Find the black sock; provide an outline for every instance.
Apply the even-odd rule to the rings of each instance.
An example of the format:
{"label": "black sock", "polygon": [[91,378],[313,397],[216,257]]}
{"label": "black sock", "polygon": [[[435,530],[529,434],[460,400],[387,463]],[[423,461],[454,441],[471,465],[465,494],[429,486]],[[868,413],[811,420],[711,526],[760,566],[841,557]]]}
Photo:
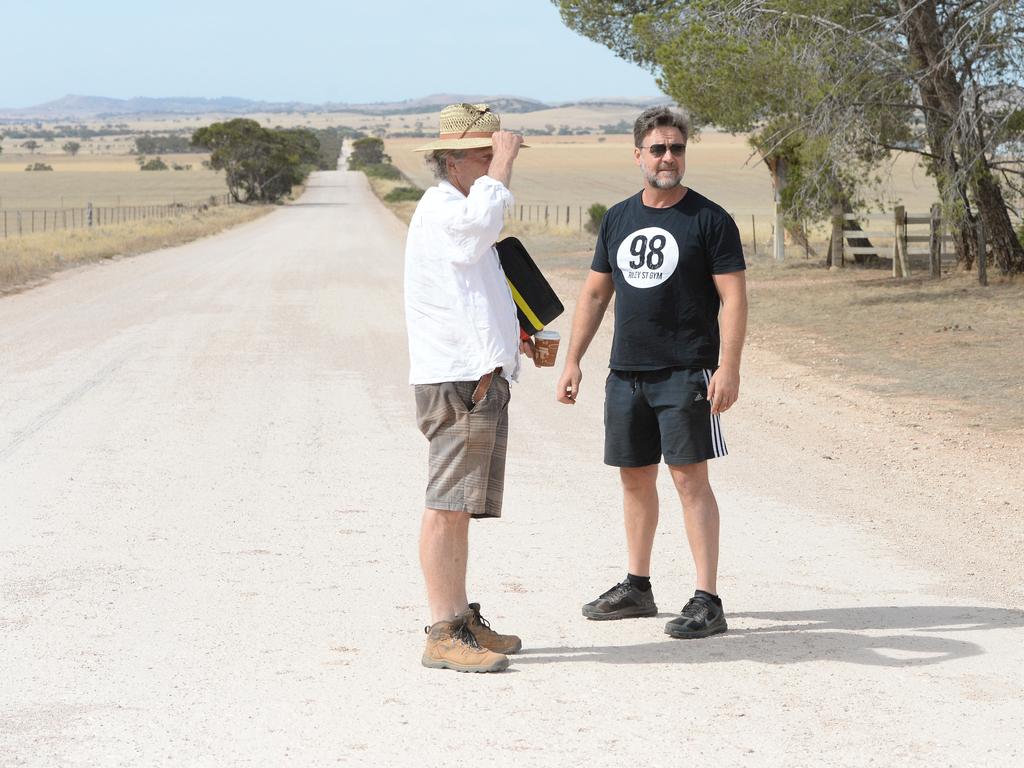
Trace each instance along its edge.
{"label": "black sock", "polygon": [[722,606],[721,598],[717,595],[712,594],[703,590],[697,589],[694,594],[695,597],[700,597],[710,601],[717,605],[718,607]]}
{"label": "black sock", "polygon": [[627,580],[630,585],[642,592],[648,592],[651,588],[650,576],[638,576],[628,573],[627,574]]}

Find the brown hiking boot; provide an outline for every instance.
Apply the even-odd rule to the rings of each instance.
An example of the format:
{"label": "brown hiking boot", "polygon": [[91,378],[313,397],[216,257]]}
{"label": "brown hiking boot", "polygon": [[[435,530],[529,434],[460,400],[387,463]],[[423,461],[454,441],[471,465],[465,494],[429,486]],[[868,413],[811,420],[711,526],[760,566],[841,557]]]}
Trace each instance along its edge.
{"label": "brown hiking boot", "polygon": [[467,625],[464,614],[451,621],[442,621],[425,628],[428,638],[422,658],[422,665],[430,668],[451,669],[462,672],[496,672],[507,669],[509,662],[506,656],[481,647]]}
{"label": "brown hiking boot", "polygon": [[481,616],[479,603],[469,603],[469,610],[462,614],[470,630],[480,645],[492,651],[503,654],[514,654],[522,649],[522,641],[518,636],[500,634],[492,629],[488,621]]}

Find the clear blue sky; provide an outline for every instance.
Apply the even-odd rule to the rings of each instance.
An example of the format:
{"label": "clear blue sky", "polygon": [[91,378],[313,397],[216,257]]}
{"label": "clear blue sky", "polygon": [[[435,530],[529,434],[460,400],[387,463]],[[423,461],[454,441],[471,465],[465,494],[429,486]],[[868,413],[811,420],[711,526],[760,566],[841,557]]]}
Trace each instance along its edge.
{"label": "clear blue sky", "polygon": [[614,56],[609,50],[568,30],[549,0],[359,0],[292,0],[288,2],[217,0],[159,2],[25,0],[3,4],[3,43],[0,47],[0,107],[27,107],[71,93],[122,98],[137,96],[232,96],[273,101],[352,102],[393,101],[443,92],[525,96],[552,102],[602,96],[651,97],[660,93],[651,74]]}

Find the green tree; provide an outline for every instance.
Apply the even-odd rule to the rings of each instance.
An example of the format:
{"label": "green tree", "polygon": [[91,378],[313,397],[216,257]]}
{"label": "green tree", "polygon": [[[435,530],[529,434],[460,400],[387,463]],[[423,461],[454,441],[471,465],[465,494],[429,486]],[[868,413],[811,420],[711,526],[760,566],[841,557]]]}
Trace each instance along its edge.
{"label": "green tree", "polygon": [[352,151],[348,159],[348,170],[359,170],[366,166],[390,163],[390,157],[384,153],[384,143],[382,139],[375,137],[366,137],[352,141]]}
{"label": "green tree", "polygon": [[[788,229],[798,242],[807,243],[802,221],[825,218],[838,203],[847,212],[863,202],[872,165],[884,157],[887,150],[831,143],[804,130],[803,117],[831,86],[839,63],[824,55],[808,56],[801,52],[800,30],[781,35],[746,22],[738,23],[734,12],[740,2],[685,2],[670,0],[564,0],[556,3],[569,27],[613,49],[621,56],[653,70],[660,88],[689,110],[696,130],[707,122],[729,131],[748,134],[751,145],[769,172],[778,207],[777,230]],[[889,129],[873,114],[876,132]]]}
{"label": "green tree", "polygon": [[29,150],[32,155],[41,145],[37,141],[33,140],[28,140],[30,141],[23,142],[21,146],[24,148]]}
{"label": "green tree", "polygon": [[81,144],[76,141],[69,141],[62,145],[62,150],[67,153],[73,157],[77,155],[81,148]]}
{"label": "green tree", "polygon": [[831,202],[855,202],[864,180],[892,150],[922,153],[935,177],[953,227],[959,259],[967,267],[975,258],[975,219],[982,219],[1003,272],[1024,272],[1024,254],[1010,224],[1004,190],[1020,197],[1024,169],[1012,148],[1020,143],[1021,131],[1012,129],[1024,103],[1024,47],[1019,42],[1024,23],[1024,3],[1001,0],[979,3],[968,0],[824,0],[554,0],[568,26],[654,71],[664,91],[703,119],[734,131],[753,131],[752,141],[771,171],[779,199],[791,209],[821,213]]}
{"label": "green tree", "polygon": [[216,170],[224,170],[230,193],[237,202],[276,202],[289,193],[294,185],[301,183],[318,161],[319,143],[315,135],[304,129],[275,130],[263,127],[252,119],[239,118],[215,124],[194,131],[191,144],[211,151],[209,166]]}

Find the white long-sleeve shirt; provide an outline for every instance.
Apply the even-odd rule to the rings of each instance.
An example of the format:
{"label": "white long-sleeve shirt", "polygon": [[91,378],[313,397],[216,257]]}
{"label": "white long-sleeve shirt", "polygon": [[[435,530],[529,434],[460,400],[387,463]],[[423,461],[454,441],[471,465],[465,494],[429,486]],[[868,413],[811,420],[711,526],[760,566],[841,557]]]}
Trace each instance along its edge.
{"label": "white long-sleeve shirt", "polygon": [[467,197],[445,180],[425,191],[410,222],[405,257],[405,308],[410,360],[409,384],[426,384],[453,381],[474,381],[500,365],[504,376],[515,381],[519,370],[519,325],[514,302],[493,243],[501,233],[505,209],[514,205],[511,193],[501,182],[484,175],[473,184]]}

